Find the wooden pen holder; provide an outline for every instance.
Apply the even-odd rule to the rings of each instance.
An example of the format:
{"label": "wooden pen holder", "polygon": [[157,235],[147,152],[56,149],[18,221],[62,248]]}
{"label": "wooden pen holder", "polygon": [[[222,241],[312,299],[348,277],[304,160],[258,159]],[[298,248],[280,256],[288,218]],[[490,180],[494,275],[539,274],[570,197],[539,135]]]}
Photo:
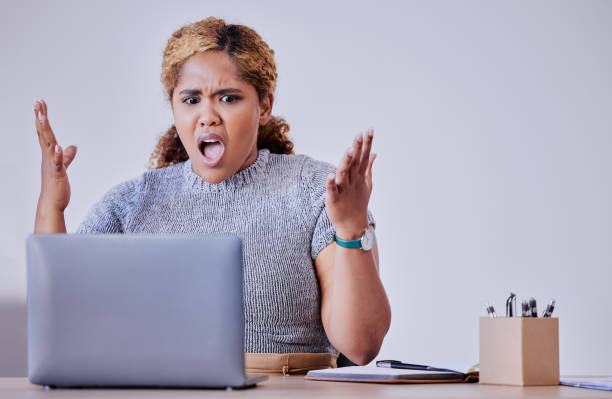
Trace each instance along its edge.
{"label": "wooden pen holder", "polygon": [[480,383],[527,386],[546,385],[558,385],[560,380],[559,369],[559,345],[558,318],[504,317],[481,317],[479,323],[479,331]]}

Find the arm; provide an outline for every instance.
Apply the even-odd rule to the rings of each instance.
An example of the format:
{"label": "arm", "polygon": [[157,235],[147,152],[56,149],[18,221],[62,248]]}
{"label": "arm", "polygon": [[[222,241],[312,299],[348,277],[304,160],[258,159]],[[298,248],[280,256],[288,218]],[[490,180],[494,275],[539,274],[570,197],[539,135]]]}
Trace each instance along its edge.
{"label": "arm", "polygon": [[332,243],[322,250],[314,261],[321,288],[321,314],[324,327],[330,341],[336,348],[356,364],[367,364],[377,355],[390,324],[390,306],[383,286],[378,274],[378,248],[376,242],[371,251],[344,248]]}
{"label": "arm", "polygon": [[[376,243],[370,252],[360,249],[339,247],[335,242],[322,249],[315,260],[315,265],[321,288],[321,314],[323,325],[330,341],[335,347],[352,361],[358,364],[365,364],[373,360],[378,353],[384,337],[389,328],[391,315],[390,306],[383,286],[378,274],[378,248]],[[358,239],[368,225],[367,208],[372,188],[371,167],[376,155],[369,156],[374,132],[370,131],[366,135],[365,144],[361,135],[356,138],[351,149],[345,154],[336,174],[328,176],[325,204],[329,218],[335,229],[338,237],[347,240]]]}
{"label": "arm", "polygon": [[64,212],[54,209],[44,209],[44,201],[39,200],[36,213],[34,233],[66,233],[66,228],[64,216]]}
{"label": "arm", "polygon": [[76,146],[68,146],[64,152],[57,142],[47,116],[47,104],[43,101],[37,101],[34,108],[37,134],[42,153],[41,174],[41,190],[37,207],[34,229],[34,233],[67,233],[64,218],[64,211],[70,201],[70,187],[66,171],[76,155]]}

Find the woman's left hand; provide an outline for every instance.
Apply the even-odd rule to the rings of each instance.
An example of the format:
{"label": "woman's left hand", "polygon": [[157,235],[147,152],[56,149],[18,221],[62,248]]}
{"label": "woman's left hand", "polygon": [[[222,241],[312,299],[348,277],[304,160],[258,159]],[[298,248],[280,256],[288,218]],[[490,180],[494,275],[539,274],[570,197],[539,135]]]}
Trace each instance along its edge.
{"label": "woman's left hand", "polygon": [[336,231],[337,236],[345,240],[350,240],[360,238],[368,226],[367,212],[369,200],[372,190],[372,165],[377,154],[370,154],[373,137],[373,130],[369,129],[365,135],[359,134],[355,137],[352,146],[345,153],[335,174],[330,174],[327,179],[327,187],[325,203],[328,216]]}

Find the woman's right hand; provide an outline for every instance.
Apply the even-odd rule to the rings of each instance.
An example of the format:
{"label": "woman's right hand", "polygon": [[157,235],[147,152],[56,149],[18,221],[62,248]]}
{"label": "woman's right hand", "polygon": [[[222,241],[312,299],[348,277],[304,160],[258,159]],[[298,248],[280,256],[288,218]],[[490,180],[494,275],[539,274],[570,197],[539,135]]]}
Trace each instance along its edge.
{"label": "woman's right hand", "polygon": [[44,214],[63,213],[69,202],[70,198],[70,186],[66,171],[76,155],[77,148],[74,146],[68,146],[64,151],[58,143],[49,123],[47,111],[47,106],[44,100],[36,102],[34,107],[35,117],[35,122],[38,138],[42,153],[41,176],[41,190],[38,205],[38,210],[37,214],[44,213]]}

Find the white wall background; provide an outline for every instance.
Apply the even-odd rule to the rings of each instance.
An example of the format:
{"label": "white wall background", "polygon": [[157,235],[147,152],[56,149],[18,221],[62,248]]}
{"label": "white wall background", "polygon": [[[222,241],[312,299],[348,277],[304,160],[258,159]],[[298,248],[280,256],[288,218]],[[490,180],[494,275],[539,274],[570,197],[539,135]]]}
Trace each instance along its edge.
{"label": "white wall background", "polygon": [[522,298],[537,297],[541,306],[551,298],[557,298],[556,316],[560,317],[560,361],[562,374],[612,374],[612,292],[612,1],[410,1],[382,2],[186,1],[175,4],[165,1],[2,1],[0,16],[0,71],[1,166],[0,309],[23,309],[0,315],[0,375],[25,375],[25,238],[32,232],[40,180],[40,151],[35,134],[33,108],[35,99],[45,98],[60,145],[77,144],[80,152],[69,170],[73,198],[66,214],[68,229],[73,232],[91,205],[111,186],[142,173],[158,136],[171,124],[172,116],[159,81],[161,55],[168,36],[181,25],[214,15],[255,28],[276,52],[279,77],[275,114],[288,118],[297,152],[336,163],[357,132],[372,125],[375,129],[374,190],[370,206],[376,217],[383,279],[392,304],[393,322],[379,357],[465,369],[478,361],[478,318],[485,314],[484,303],[490,300],[502,314],[504,299],[511,290]]}

